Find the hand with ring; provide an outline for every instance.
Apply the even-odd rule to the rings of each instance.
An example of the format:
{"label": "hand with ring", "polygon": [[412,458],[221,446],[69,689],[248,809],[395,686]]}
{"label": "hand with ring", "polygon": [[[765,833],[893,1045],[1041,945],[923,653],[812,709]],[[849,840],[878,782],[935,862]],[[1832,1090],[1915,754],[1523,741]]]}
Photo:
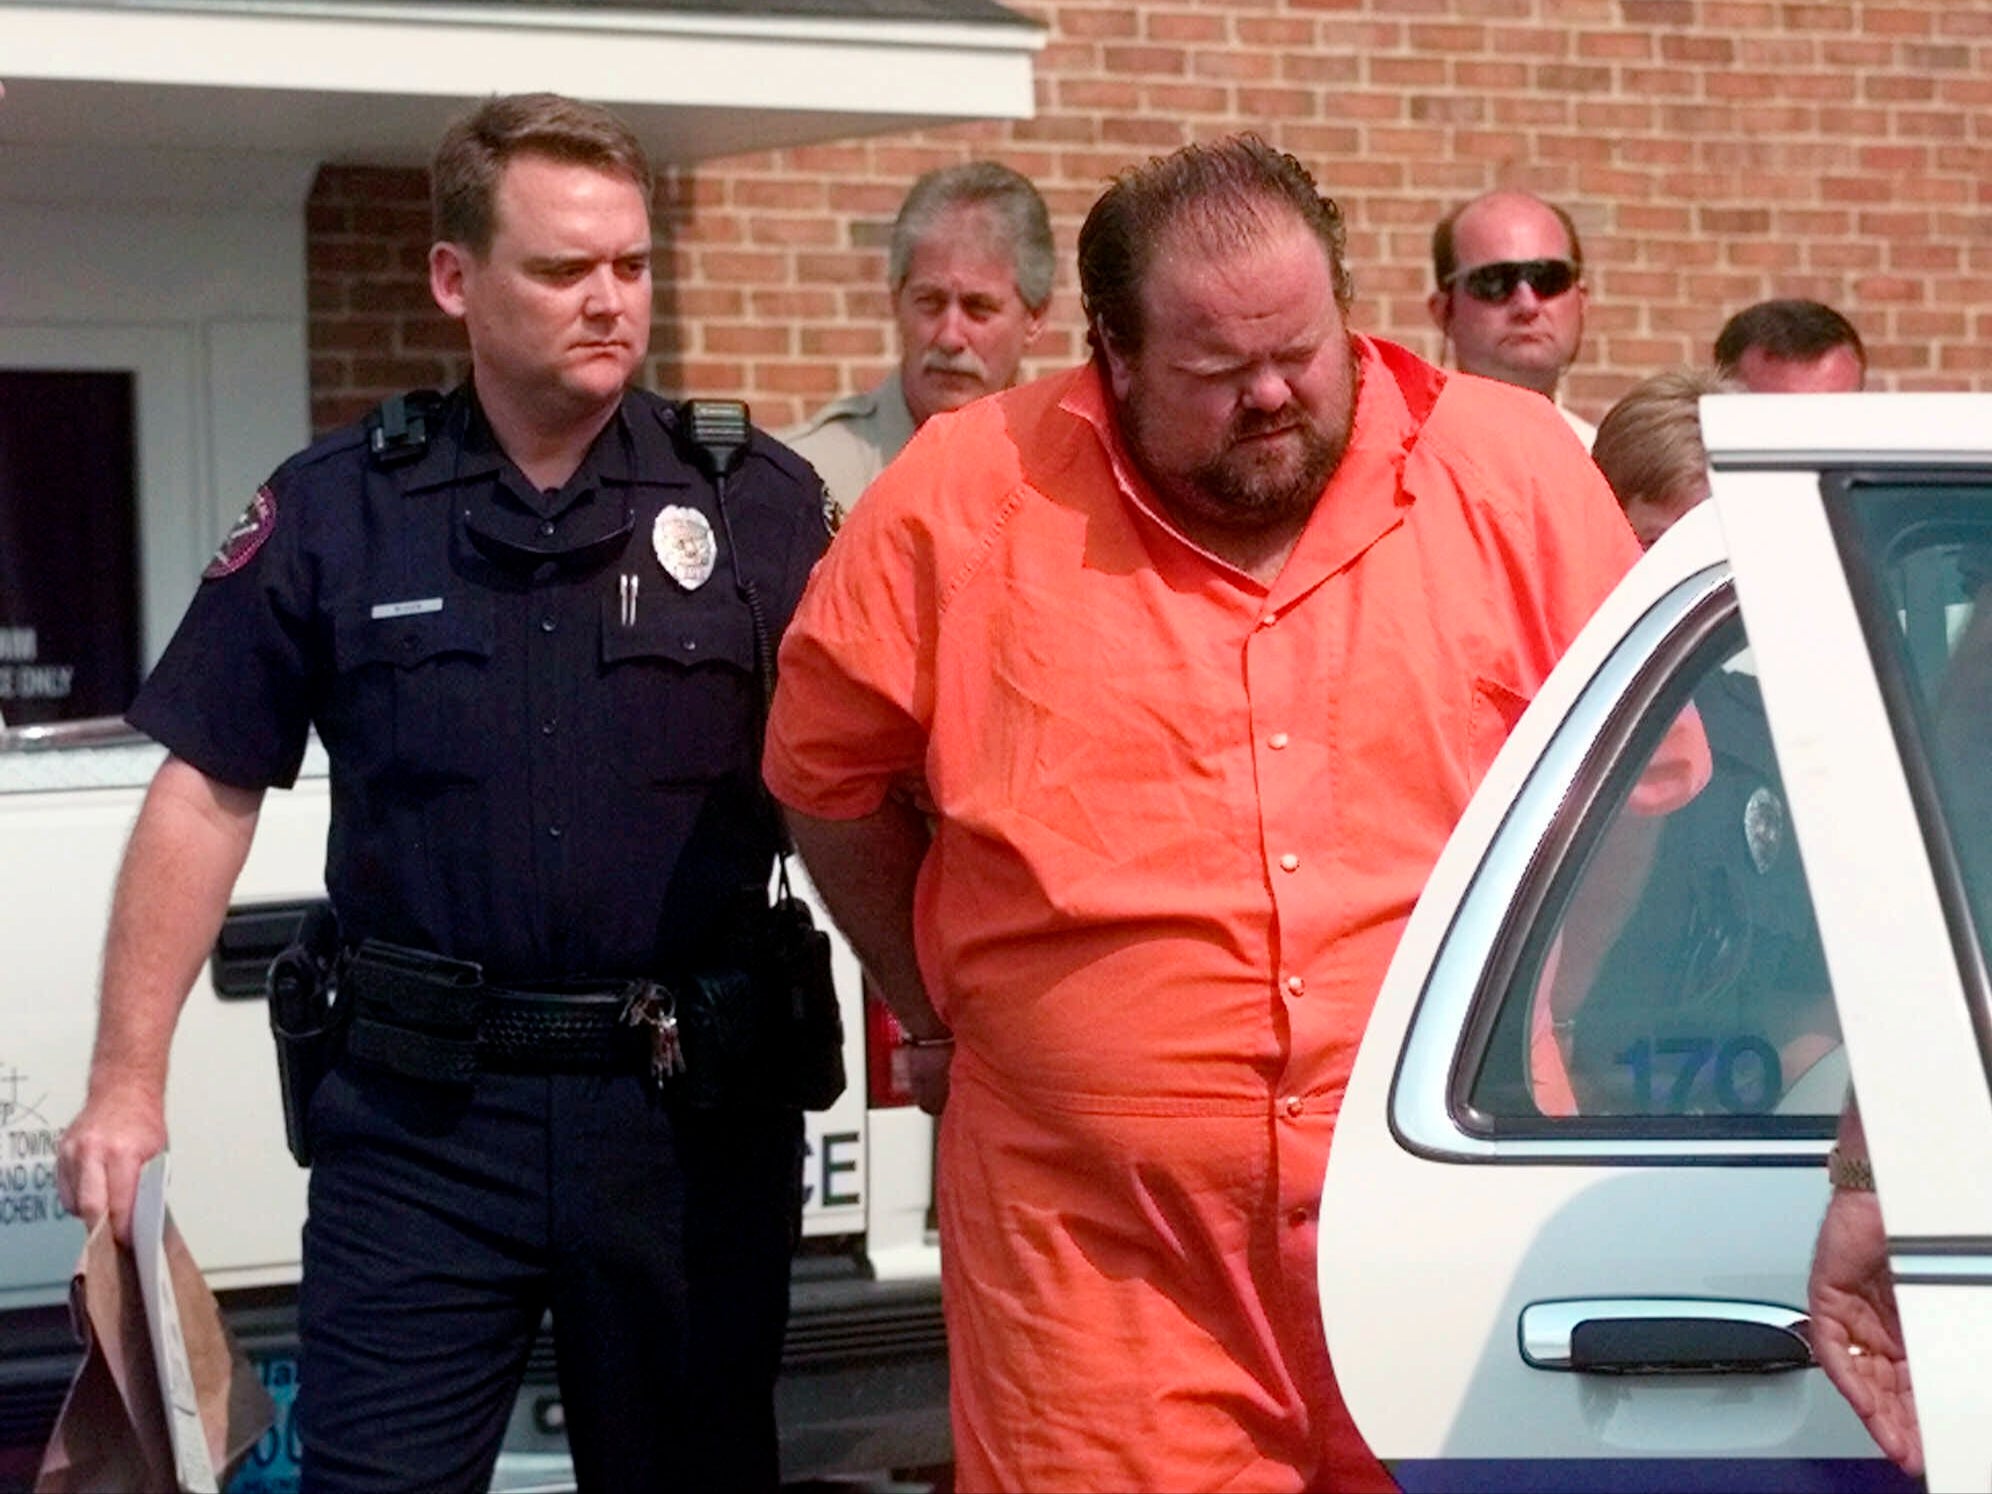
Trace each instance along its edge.
{"label": "hand with ring", "polygon": [[1834,1190],[1820,1230],[1808,1288],[1811,1345],[1817,1362],[1862,1420],[1882,1451],[1912,1476],[1922,1473],[1923,1450],[1878,1201],[1873,1191]]}

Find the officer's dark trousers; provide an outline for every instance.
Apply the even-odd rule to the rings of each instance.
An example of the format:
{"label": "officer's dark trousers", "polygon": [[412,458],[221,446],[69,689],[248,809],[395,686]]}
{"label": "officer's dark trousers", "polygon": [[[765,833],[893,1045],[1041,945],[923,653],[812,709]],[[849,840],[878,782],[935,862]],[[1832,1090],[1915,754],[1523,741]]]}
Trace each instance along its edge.
{"label": "officer's dark trousers", "polygon": [[778,1371],[800,1197],[800,1119],[794,1112],[684,1113],[666,1105],[639,1076],[480,1075],[470,1094],[407,1082],[348,1061],[322,1083],[310,1113],[314,1160],[303,1254],[299,1415],[306,1491],[485,1490],[535,1334],[551,1306],[565,1421],[581,1488],[602,1491],[762,1489],[778,1482],[772,1387]]}

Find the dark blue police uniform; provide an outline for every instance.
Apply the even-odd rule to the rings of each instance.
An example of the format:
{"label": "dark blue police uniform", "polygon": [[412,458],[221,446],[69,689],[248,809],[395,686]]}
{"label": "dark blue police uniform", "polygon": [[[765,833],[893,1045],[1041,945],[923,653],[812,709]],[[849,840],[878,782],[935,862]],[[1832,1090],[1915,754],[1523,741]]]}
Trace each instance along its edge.
{"label": "dark blue police uniform", "polygon": [[[1831,1032],[1830,983],[1757,682],[1750,673],[1714,667],[1696,685],[1692,696],[1711,754],[1711,777],[1696,797],[1664,818],[1645,885],[1574,1019],[1572,1068],[1586,1111],[1593,1113],[1760,1113],[1774,1110],[1794,1076],[1784,1073],[1781,1052],[1798,1036]],[[1648,1075],[1643,1094],[1633,1092],[1633,1077]]]}
{"label": "dark blue police uniform", "polygon": [[[803,461],[757,432],[720,505],[663,400],[633,391],[560,491],[539,492],[501,451],[467,388],[430,413],[431,436],[374,451],[361,428],[331,435],[278,470],[224,546],[129,719],[208,776],[241,787],[290,786],[314,725],[332,762],[327,884],[347,950],[371,939],[478,964],[493,985],[558,992],[567,982],[676,977],[724,962],[766,894],[778,832],[758,779],[762,687],[745,581],[759,594],[764,632],[779,633],[827,539],[819,481]],[[300,1308],[300,1410],[308,1488],[483,1488],[534,1336],[550,1305],[570,1440],[584,1488],[749,1487],[776,1482],[773,1399],[799,1206],[800,1114],[778,1100],[698,1109],[635,1063],[576,1073],[528,1062],[478,1070],[463,1083],[425,1083],[346,1053],[317,1091],[308,1114],[313,1160]]]}

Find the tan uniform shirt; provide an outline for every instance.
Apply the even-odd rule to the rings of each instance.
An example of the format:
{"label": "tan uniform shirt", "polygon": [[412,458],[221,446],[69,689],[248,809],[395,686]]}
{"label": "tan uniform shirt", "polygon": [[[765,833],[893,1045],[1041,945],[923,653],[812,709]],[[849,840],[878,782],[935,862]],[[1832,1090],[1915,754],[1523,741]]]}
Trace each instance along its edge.
{"label": "tan uniform shirt", "polygon": [[810,462],[822,478],[841,521],[871,482],[910,440],[915,428],[896,370],[874,389],[833,401],[801,423],[780,433],[778,438]]}

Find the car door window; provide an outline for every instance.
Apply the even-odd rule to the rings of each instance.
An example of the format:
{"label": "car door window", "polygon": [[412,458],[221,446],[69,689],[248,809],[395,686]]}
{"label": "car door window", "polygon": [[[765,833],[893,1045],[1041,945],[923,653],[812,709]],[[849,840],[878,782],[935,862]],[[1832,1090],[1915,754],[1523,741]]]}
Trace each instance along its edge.
{"label": "car door window", "polygon": [[[1764,1129],[1790,1132],[1789,1118],[1836,1116],[1844,1097],[1846,1072],[1818,930],[1743,625],[1733,606],[1686,651],[1646,703],[1557,868],[1544,873],[1549,889],[1504,984],[1470,1091],[1469,1111],[1485,1118],[1576,1128],[1588,1135],[1735,1135],[1737,1119],[1757,1117]],[[1686,797],[1653,793],[1667,754],[1698,734],[1707,749],[1705,771]]]}
{"label": "car door window", "polygon": [[1992,722],[1992,486],[1982,474],[1939,473],[1913,480],[1878,482],[1848,476],[1829,483],[1830,512],[1918,808],[1967,984],[1976,1003],[1979,1037],[1992,1061],[1992,1013],[1987,1013],[1985,969],[1992,964]]}

